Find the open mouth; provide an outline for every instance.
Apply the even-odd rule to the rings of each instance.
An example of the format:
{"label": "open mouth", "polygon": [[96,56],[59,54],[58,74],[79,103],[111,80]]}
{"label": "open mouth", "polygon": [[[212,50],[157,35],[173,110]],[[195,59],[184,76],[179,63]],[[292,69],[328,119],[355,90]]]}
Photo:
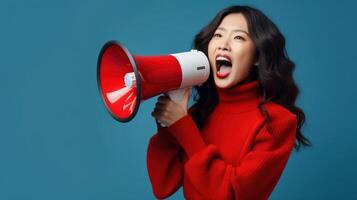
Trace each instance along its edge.
{"label": "open mouth", "polygon": [[222,79],[227,77],[230,73],[232,68],[232,63],[229,58],[221,56],[218,56],[216,59],[216,63],[217,71],[216,73],[217,77]]}

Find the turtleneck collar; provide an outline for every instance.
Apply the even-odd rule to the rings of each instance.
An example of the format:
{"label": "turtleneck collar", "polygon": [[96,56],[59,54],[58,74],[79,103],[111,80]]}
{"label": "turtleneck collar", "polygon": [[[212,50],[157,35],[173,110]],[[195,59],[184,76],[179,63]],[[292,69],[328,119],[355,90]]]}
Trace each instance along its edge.
{"label": "turtleneck collar", "polygon": [[261,96],[259,92],[259,84],[258,80],[253,80],[253,81],[242,83],[240,83],[235,86],[231,88],[220,88],[216,87],[218,94],[219,99],[218,108],[228,112],[242,112],[252,110],[259,107],[258,106],[258,105],[261,99]]}

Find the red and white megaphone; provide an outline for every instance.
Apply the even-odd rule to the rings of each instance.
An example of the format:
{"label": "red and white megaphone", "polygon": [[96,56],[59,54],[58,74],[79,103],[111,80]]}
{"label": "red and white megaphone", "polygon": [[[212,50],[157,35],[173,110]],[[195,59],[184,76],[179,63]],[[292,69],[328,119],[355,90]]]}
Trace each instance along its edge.
{"label": "red and white megaphone", "polygon": [[99,90],[107,109],[113,118],[121,122],[129,122],[135,115],[139,107],[141,101],[162,93],[167,93],[173,101],[179,102],[183,96],[184,87],[185,88],[200,84],[204,82],[208,79],[210,71],[209,61],[204,53],[200,51],[194,50],[186,52],[173,54],[156,56],[132,56],[124,46],[115,41],[109,41],[101,49],[98,61],[97,72],[97,78]]}

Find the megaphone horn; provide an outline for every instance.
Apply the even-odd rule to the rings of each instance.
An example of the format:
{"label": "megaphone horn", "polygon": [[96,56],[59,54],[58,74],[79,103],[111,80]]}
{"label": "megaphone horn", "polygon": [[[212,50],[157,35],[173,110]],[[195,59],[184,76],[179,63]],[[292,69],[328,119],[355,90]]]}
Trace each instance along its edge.
{"label": "megaphone horn", "polygon": [[97,67],[97,76],[98,86],[101,96],[108,111],[113,118],[121,122],[128,122],[136,115],[140,102],[154,96],[163,93],[167,93],[173,101],[179,102],[182,98],[184,88],[190,87],[194,85],[198,85],[204,82],[208,79],[210,71],[209,61],[203,52],[195,50],[180,53],[155,56],[132,56],[128,50],[123,45],[116,41],[108,41],[102,48],[99,55]]}

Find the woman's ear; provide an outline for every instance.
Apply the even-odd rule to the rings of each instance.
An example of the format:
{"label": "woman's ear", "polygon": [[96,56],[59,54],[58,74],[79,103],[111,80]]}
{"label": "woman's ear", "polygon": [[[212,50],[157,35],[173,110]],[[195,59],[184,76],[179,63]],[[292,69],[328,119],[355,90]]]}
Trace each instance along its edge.
{"label": "woman's ear", "polygon": [[254,64],[252,65],[256,66],[259,66],[259,58],[256,54],[254,61],[255,60]]}

